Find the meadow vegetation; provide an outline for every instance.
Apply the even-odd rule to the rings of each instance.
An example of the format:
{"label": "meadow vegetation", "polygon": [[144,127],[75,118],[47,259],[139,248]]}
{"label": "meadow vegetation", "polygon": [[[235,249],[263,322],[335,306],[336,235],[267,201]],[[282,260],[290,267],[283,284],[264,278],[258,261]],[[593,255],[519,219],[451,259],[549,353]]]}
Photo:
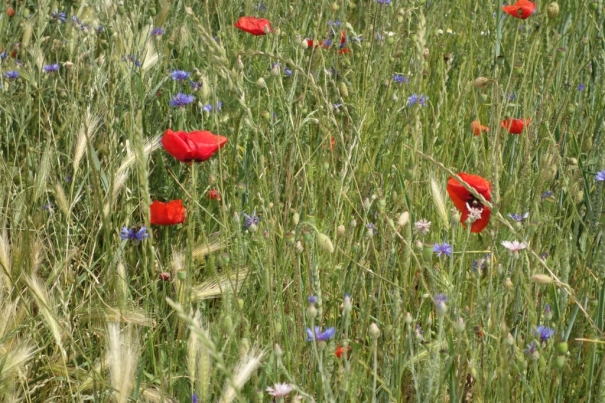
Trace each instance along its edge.
{"label": "meadow vegetation", "polygon": [[8,402],[212,402],[252,401],[359,402],[605,402],[605,247],[603,203],[605,180],[605,11],[603,1],[520,2],[512,9],[498,1],[443,0],[223,1],[9,0],[1,5],[0,26],[0,400]]}

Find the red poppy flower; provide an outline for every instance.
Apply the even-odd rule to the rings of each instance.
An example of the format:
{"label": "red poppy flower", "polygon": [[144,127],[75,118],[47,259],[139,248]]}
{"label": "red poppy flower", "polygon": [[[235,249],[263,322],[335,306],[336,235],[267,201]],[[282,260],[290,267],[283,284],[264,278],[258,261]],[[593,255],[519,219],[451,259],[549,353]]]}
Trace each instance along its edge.
{"label": "red poppy flower", "polygon": [[481,125],[481,122],[478,120],[476,120],[471,123],[471,128],[472,130],[474,135],[477,136],[481,135],[482,132],[489,132],[489,127]]}
{"label": "red poppy flower", "polygon": [[165,203],[157,201],[152,202],[150,206],[151,220],[151,224],[160,225],[175,225],[184,222],[186,211],[182,203],[181,199],[175,200]]}
{"label": "red poppy flower", "polygon": [[342,346],[338,346],[335,351],[335,355],[337,358],[341,358],[344,354],[345,350],[348,352],[350,352],[351,351],[351,347],[346,347],[346,348]]}
{"label": "red poppy flower", "polygon": [[350,54],[351,52],[350,48],[343,48],[338,51],[338,54]]}
{"label": "red poppy flower", "polygon": [[174,132],[169,128],[162,138],[162,144],[166,151],[178,160],[182,162],[198,161],[204,161],[208,159],[227,143],[227,138],[219,135],[215,135],[208,131]]}
{"label": "red poppy flower", "polygon": [[526,19],[532,14],[533,14],[536,8],[536,4],[528,0],[518,0],[515,4],[507,6],[502,7],[503,11],[513,17],[522,19]]}
{"label": "red poppy flower", "polygon": [[[466,228],[466,222],[470,214],[469,208],[482,210],[481,217],[471,224],[471,232],[476,233],[481,232],[489,222],[491,211],[486,207],[458,181],[453,178],[448,178],[447,191],[456,208],[462,213],[460,221]],[[488,201],[491,201],[491,186],[490,182],[480,176],[461,173],[458,176],[474,189]]]}
{"label": "red poppy flower", "polygon": [[208,198],[214,200],[221,200],[221,197],[219,191],[215,189],[212,189],[208,191]]}
{"label": "red poppy flower", "polygon": [[530,118],[522,119],[518,119],[508,118],[502,121],[501,126],[506,129],[512,134],[519,134],[523,131],[524,127],[530,123]]}
{"label": "red poppy flower", "polygon": [[264,35],[269,32],[273,32],[269,20],[265,19],[260,19],[253,17],[240,17],[234,26],[244,31],[257,36]]}

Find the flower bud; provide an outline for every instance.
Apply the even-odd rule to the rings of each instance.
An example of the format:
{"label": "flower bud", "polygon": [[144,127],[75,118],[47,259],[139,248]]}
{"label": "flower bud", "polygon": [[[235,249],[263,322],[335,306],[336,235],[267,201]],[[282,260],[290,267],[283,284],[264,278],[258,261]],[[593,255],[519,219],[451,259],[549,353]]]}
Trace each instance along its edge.
{"label": "flower bud", "polygon": [[295,250],[297,254],[302,254],[304,252],[304,248],[301,242],[299,241],[297,241],[295,246]]}
{"label": "flower bud", "polygon": [[335,2],[330,5],[330,7],[331,11],[335,12],[339,10],[340,8],[339,4],[336,2]]}
{"label": "flower bud", "polygon": [[223,317],[220,324],[220,330],[225,334],[230,334],[232,330],[233,326],[233,322],[231,317],[228,315],[224,317]]}
{"label": "flower bud", "polygon": [[349,96],[349,94],[347,86],[344,82],[341,82],[339,85],[339,92],[341,96],[343,99],[347,99]]}
{"label": "flower bud", "polygon": [[408,312],[407,312],[405,317],[404,320],[407,325],[411,325],[413,321],[413,319],[410,313]]}
{"label": "flower bud", "polygon": [[310,304],[312,305],[309,305],[306,311],[307,318],[312,321],[313,320],[317,317],[318,312],[317,309],[314,304]]}
{"label": "flower bud", "polygon": [[565,365],[565,356],[557,356],[555,360],[556,365],[559,370],[563,369]]}
{"label": "flower bud", "polygon": [[487,86],[490,82],[491,80],[485,77],[479,77],[475,79],[473,83],[474,88],[483,88]]}
{"label": "flower bud", "polygon": [[556,343],[555,347],[558,353],[561,354],[566,354],[568,350],[568,343],[565,341],[560,341]]}
{"label": "flower bud", "polygon": [[330,253],[334,253],[334,247],[331,240],[330,239],[327,235],[320,233],[317,236],[317,241],[320,248]]}
{"label": "flower bud", "polygon": [[372,323],[370,326],[368,333],[371,339],[375,340],[379,338],[377,337],[380,337],[380,331],[378,327],[375,323]]}
{"label": "flower bud", "polygon": [[558,16],[559,12],[559,6],[557,2],[551,2],[547,7],[547,15],[550,20],[554,19]]}
{"label": "flower bud", "polygon": [[274,355],[279,358],[283,356],[283,351],[279,345],[279,344],[276,343],[274,346]]}
{"label": "flower bud", "polygon": [[355,228],[357,225],[357,223],[355,219],[354,218],[349,222],[349,226],[352,228]]}
{"label": "flower bud", "polygon": [[344,235],[346,231],[346,230],[345,226],[341,224],[337,228],[337,235],[340,236]]}
{"label": "flower bud", "polygon": [[165,282],[170,280],[170,273],[166,272],[163,272],[159,274],[160,281],[161,280]]}
{"label": "flower bud", "polygon": [[352,311],[352,305],[351,300],[348,294],[345,294],[343,304],[343,311],[348,314],[349,313]]}
{"label": "flower bud", "polygon": [[506,290],[509,290],[513,288],[513,284],[510,278],[508,277],[507,277],[503,285]]}
{"label": "flower bud", "polygon": [[177,277],[180,281],[184,281],[186,279],[187,275],[186,271],[184,270],[179,270],[177,273]]}
{"label": "flower bud", "polygon": [[257,81],[257,85],[261,88],[266,88],[266,83],[263,77],[260,77]]}
{"label": "flower bud", "polygon": [[273,65],[271,69],[270,74],[275,77],[280,75],[280,65],[277,63]]}
{"label": "flower bud", "polygon": [[465,323],[463,319],[462,318],[458,318],[457,322],[454,325],[455,330],[459,333],[459,334],[464,332],[465,328]]}
{"label": "flower bud", "polygon": [[536,274],[530,279],[534,282],[535,282],[540,285],[549,285],[553,283],[555,281],[549,275],[541,274]]}
{"label": "flower bud", "polygon": [[297,226],[299,222],[300,216],[298,212],[294,212],[292,216],[292,224],[295,226]]}

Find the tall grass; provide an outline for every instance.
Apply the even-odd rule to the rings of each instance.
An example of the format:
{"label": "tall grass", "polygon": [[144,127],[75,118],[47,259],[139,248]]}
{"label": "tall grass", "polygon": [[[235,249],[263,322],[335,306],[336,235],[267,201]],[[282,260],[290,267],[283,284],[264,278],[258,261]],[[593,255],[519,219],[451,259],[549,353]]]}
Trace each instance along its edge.
{"label": "tall grass", "polygon": [[[547,2],[539,1],[536,13],[524,21],[505,15],[497,2],[335,0],[314,2],[246,1],[52,1],[3,3],[0,19],[1,77],[0,106],[0,313],[0,393],[5,401],[203,401],[356,401],[597,402],[605,400],[604,335],[605,286],[604,185],[594,175],[605,168],[603,3],[574,0],[561,3],[556,18],[546,16]],[[464,171],[491,181],[491,200],[478,199],[492,210],[489,226],[478,235],[463,226],[446,190],[448,180]],[[227,145],[206,162],[184,164],[163,149],[159,138],[168,130],[206,130],[228,137]],[[187,210],[186,222],[175,226],[151,226],[149,203],[181,198]],[[232,26],[243,14],[270,19],[273,33],[254,37]],[[507,117],[532,119],[520,135],[509,134],[500,124]],[[121,228],[147,226],[150,236],[140,242],[120,238]],[[176,93],[194,94],[195,102],[182,108],[168,105]],[[272,397],[265,390],[287,383],[288,397]],[[512,254],[501,242],[522,241],[527,248]],[[454,253],[437,257],[433,245],[451,244]],[[491,130],[475,137],[470,125],[476,119]],[[189,81],[172,80],[174,69],[191,72]],[[528,218],[515,220],[508,215],[529,212]],[[44,66],[59,63],[59,71],[46,72]],[[431,222],[428,232],[415,222]]]}

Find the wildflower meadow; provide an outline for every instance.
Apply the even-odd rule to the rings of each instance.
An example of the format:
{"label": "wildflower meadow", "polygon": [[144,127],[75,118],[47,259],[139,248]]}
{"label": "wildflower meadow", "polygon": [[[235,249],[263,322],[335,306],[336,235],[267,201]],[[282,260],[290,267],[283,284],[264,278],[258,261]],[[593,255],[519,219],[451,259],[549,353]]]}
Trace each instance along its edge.
{"label": "wildflower meadow", "polygon": [[0,9],[0,402],[605,402],[605,3],[601,0],[538,1],[354,0],[285,1],[269,0],[129,0],[6,0]]}

